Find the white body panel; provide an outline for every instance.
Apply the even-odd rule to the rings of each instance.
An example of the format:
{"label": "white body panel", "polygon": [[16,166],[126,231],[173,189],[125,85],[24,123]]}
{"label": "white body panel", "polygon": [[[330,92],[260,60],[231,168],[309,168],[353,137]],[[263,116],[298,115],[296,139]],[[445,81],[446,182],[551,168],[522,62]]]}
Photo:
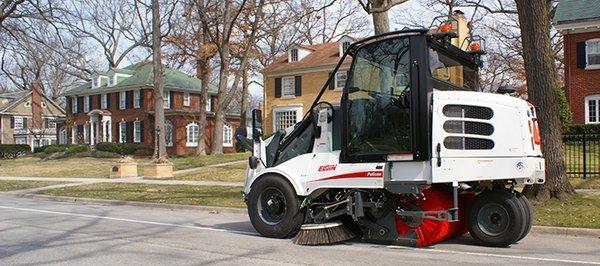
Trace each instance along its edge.
{"label": "white body panel", "polygon": [[[503,95],[473,92],[445,92],[435,91],[433,95],[432,118],[432,158],[427,161],[412,161],[411,155],[389,155],[387,161],[372,163],[340,163],[340,151],[327,151],[331,145],[331,125],[323,125],[323,119],[319,123],[323,131],[321,137],[315,141],[313,151],[324,151],[300,155],[273,167],[265,168],[260,162],[256,170],[248,169],[244,193],[248,194],[254,181],[267,174],[276,174],[285,177],[294,187],[298,195],[305,196],[320,188],[353,188],[380,189],[384,188],[384,180],[388,181],[438,183],[451,183],[473,181],[512,179],[528,184],[544,182],[544,161],[539,144],[534,144],[530,122],[535,120],[535,113],[530,104],[523,100]],[[491,124],[494,129],[492,134],[487,136],[445,132],[443,125],[447,120],[475,121]],[[467,118],[446,117],[442,110],[444,106],[449,104],[487,107],[493,109],[493,117],[486,120]],[[472,137],[494,140],[493,148],[484,150],[468,149],[447,149],[443,145],[445,137]],[[255,155],[265,161],[265,146],[268,140],[255,146]],[[439,154],[436,147],[439,142],[441,147]]]}

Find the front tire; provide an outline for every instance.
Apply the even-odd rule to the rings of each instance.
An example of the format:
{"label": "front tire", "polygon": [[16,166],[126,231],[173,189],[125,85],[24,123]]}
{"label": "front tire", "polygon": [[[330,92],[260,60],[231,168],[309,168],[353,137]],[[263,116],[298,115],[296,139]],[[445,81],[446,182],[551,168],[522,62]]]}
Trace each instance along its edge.
{"label": "front tire", "polygon": [[491,190],[480,194],[474,199],[469,209],[468,217],[469,229],[470,235],[481,245],[497,247],[505,247],[517,241],[525,229],[525,221],[524,212],[520,203],[512,193],[504,190]]}
{"label": "front tire", "polygon": [[299,229],[303,221],[304,216],[300,211],[300,201],[294,189],[289,182],[280,176],[274,175],[268,175],[258,179],[252,186],[248,198],[248,211],[251,223],[260,234],[267,237],[276,238],[285,238],[293,236]]}

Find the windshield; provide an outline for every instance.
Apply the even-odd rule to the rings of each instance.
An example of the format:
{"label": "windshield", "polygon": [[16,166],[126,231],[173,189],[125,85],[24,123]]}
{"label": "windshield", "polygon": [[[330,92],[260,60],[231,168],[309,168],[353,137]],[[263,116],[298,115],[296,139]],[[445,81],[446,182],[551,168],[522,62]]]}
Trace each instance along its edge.
{"label": "windshield", "polygon": [[451,90],[456,89],[476,91],[478,88],[477,71],[473,68],[466,65],[448,55],[447,52],[434,48],[430,48],[429,53],[429,63],[431,76],[433,77],[434,83],[434,88],[437,89]]}
{"label": "windshield", "polygon": [[409,42],[408,38],[396,38],[366,45],[360,48],[354,56],[347,93],[348,130],[347,155],[356,158],[361,156],[378,155],[409,152],[411,149],[410,128],[410,67]]}

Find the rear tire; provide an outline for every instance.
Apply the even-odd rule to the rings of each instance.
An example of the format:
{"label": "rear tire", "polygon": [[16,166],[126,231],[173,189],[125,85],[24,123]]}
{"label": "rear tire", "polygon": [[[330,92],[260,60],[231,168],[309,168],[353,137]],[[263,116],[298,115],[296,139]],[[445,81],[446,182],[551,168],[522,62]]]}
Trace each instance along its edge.
{"label": "rear tire", "polygon": [[248,211],[251,223],[260,234],[267,237],[276,238],[285,238],[293,236],[299,229],[303,221],[304,216],[300,211],[300,201],[293,187],[285,178],[275,175],[270,175],[259,178],[252,186],[248,198]]}
{"label": "rear tire", "polygon": [[469,209],[468,216],[468,224],[470,235],[481,245],[497,247],[505,247],[517,241],[525,229],[525,223],[524,210],[514,194],[504,190],[492,190],[481,193],[475,197]]}
{"label": "rear tire", "polygon": [[519,192],[515,192],[516,197],[519,201],[525,212],[525,229],[523,233],[519,238],[517,241],[519,241],[526,237],[530,231],[532,227],[533,215],[533,210],[531,204],[527,198],[523,194]]}

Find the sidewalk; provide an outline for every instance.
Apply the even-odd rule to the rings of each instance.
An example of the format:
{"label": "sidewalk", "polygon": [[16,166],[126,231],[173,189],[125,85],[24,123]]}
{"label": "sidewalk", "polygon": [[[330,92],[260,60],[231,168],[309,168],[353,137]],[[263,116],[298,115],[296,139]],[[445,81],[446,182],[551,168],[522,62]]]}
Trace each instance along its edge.
{"label": "sidewalk", "polygon": [[103,178],[68,178],[46,177],[0,177],[0,180],[25,181],[44,181],[67,182],[86,184],[99,183],[124,183],[147,184],[174,185],[190,185],[213,186],[244,186],[243,182],[234,182],[212,181],[205,181],[197,180],[199,181],[179,180],[165,180],[147,179],[143,179],[140,177],[115,179]]}

